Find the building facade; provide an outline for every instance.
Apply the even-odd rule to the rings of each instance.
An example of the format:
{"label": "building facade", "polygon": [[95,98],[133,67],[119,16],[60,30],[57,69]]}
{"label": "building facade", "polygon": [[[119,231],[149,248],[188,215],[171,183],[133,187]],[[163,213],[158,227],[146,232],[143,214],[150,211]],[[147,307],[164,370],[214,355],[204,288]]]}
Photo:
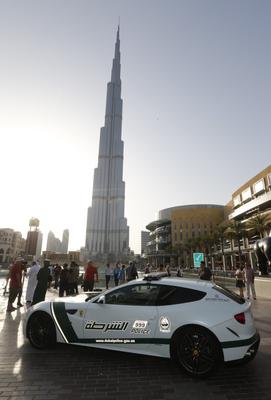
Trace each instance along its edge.
{"label": "building facade", "polygon": [[25,252],[25,239],[22,238],[22,233],[9,228],[2,228],[0,231],[0,265],[6,267],[11,263],[19,256],[24,256]]}
{"label": "building facade", "polygon": [[271,211],[271,165],[270,165],[248,181],[244,184],[232,194],[232,198],[229,204],[231,210],[228,216],[229,220],[235,220],[246,221],[251,218],[260,213],[262,215],[270,215]]}
{"label": "building facade", "polygon": [[149,241],[150,240],[149,231],[141,231],[141,255],[145,255],[147,252],[147,244]]}
{"label": "building facade", "polygon": [[146,228],[150,231],[150,240],[147,244],[147,255],[151,263],[155,265],[158,263],[172,263],[175,257],[174,263],[178,262],[175,255],[178,254],[178,249],[184,249],[187,243],[197,239],[200,243],[200,238],[205,238],[212,235],[217,226],[224,221],[225,215],[225,208],[223,205],[201,204],[196,205],[187,205],[174,207],[160,210],[158,214],[158,219],[148,224]]}
{"label": "building facade", "polygon": [[[254,250],[254,243],[262,236],[271,236],[271,165],[270,165],[242,185],[232,194],[230,202],[227,205],[227,218],[229,222],[238,222],[243,228],[243,232],[239,240],[240,251],[238,248],[238,244],[237,240],[230,240],[225,248],[225,254],[231,254],[231,265],[237,264],[235,260],[237,251],[242,253],[242,257],[248,260],[255,268],[257,265],[257,261]],[[259,218],[259,222],[265,220],[265,222],[262,226],[262,233],[252,228],[254,218]]]}
{"label": "building facade", "polygon": [[[255,268],[257,264],[254,248],[255,241],[262,236],[271,236],[271,165],[270,165],[243,184],[232,194],[231,199],[226,205],[189,205],[170,208],[159,211],[157,220],[152,222],[146,227],[150,232],[150,240],[147,244],[147,256],[153,264],[169,262],[180,252],[195,251],[206,251],[204,239],[208,239],[209,245],[209,260],[212,264],[224,269],[235,269],[240,262],[249,261]],[[258,222],[262,222],[261,232],[254,228],[252,222],[258,218]],[[192,257],[190,257],[189,266],[193,265]],[[219,232],[220,227],[223,233]]]}
{"label": "building facade", "polygon": [[121,138],[122,132],[122,101],[121,97],[120,60],[120,51],[119,28],[118,29],[111,75],[111,80],[107,86],[105,121],[104,125],[101,129],[100,136],[98,166],[94,171],[94,175],[92,199],[92,204],[88,211],[86,235],[86,246],[89,256],[101,255],[106,256],[110,254],[117,256],[123,254],[127,254],[129,247],[129,229],[127,225],[127,221],[124,215],[125,193],[125,184],[123,180],[123,155],[124,145]]}
{"label": "building facade", "polygon": [[62,249],[62,253],[68,253],[69,236],[69,231],[70,230],[66,229],[63,231],[62,240],[62,247],[61,245]]}
{"label": "building facade", "polygon": [[58,253],[50,251],[43,251],[42,254],[42,261],[47,260],[49,260],[51,265],[60,264],[58,265],[68,264],[68,265],[72,262],[76,262],[77,264],[81,264],[80,253],[79,251],[70,251],[67,253]]}
{"label": "building facade", "polygon": [[36,260],[41,256],[42,243],[43,237],[42,233],[37,228],[36,230],[32,230],[28,231],[27,236],[25,250],[25,254],[27,261]]}

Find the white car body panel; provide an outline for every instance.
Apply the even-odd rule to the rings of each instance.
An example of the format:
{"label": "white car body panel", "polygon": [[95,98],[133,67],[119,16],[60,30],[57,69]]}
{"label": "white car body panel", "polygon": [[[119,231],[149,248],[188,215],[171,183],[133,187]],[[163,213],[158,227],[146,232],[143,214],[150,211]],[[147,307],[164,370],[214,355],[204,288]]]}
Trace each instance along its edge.
{"label": "white car body panel", "polygon": [[[256,330],[250,309],[250,302],[240,304],[213,289],[214,283],[175,278],[164,278],[157,281],[147,282],[141,279],[136,280],[122,286],[136,285],[140,284],[147,285],[164,285],[188,288],[208,293],[201,300],[178,304],[159,306],[143,306],[95,303],[96,298],[85,303],[85,296],[62,298],[52,302],[42,302],[30,308],[27,313],[24,331],[27,337],[26,325],[33,313],[40,311],[48,313],[52,318],[55,324],[57,335],[57,342],[73,344],[163,357],[170,358],[170,341],[175,331],[184,325],[198,325],[206,328],[213,333],[221,344],[225,361],[231,361],[243,358],[250,347],[256,340]],[[244,312],[246,317],[246,323],[242,325],[234,319],[234,315]],[[121,286],[105,291],[105,294],[112,293]],[[141,324],[141,328],[136,331],[136,324]]]}

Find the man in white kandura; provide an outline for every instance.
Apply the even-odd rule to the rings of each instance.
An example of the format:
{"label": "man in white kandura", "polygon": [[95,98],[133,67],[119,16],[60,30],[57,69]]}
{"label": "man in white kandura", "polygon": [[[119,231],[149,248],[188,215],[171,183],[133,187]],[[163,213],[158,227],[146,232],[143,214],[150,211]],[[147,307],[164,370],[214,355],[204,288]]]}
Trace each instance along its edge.
{"label": "man in white kandura", "polygon": [[28,282],[26,294],[26,301],[27,305],[31,305],[33,298],[34,293],[37,283],[37,275],[41,267],[39,263],[37,262],[33,262],[32,265],[27,272],[26,277],[28,278]]}

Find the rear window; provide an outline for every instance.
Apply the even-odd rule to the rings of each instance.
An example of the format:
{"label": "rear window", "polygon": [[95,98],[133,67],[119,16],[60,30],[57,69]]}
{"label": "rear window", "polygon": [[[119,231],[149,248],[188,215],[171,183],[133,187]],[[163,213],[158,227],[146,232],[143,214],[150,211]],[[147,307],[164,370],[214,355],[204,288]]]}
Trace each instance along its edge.
{"label": "rear window", "polygon": [[241,304],[245,303],[245,299],[241,297],[237,294],[226,288],[227,287],[221,286],[216,285],[212,287],[214,288],[213,289],[224,295],[234,301],[239,304]]}
{"label": "rear window", "polygon": [[191,302],[193,302],[201,300],[206,294],[206,292],[196,290],[187,288],[171,286],[163,285],[160,286],[159,294],[157,300],[157,306],[169,305],[180,304]]}

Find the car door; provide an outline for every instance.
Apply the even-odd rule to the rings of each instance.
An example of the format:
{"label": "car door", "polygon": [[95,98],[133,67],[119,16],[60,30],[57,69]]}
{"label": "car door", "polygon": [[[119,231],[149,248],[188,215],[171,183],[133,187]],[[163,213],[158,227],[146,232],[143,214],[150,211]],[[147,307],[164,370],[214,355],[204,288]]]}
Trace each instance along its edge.
{"label": "car door", "polygon": [[152,284],[139,283],[120,286],[101,297],[105,302],[88,303],[84,324],[84,337],[85,341],[96,347],[100,347],[135,352],[148,352],[149,345],[155,337],[157,325],[157,312],[156,301],[158,293],[158,286]]}

